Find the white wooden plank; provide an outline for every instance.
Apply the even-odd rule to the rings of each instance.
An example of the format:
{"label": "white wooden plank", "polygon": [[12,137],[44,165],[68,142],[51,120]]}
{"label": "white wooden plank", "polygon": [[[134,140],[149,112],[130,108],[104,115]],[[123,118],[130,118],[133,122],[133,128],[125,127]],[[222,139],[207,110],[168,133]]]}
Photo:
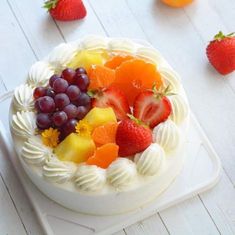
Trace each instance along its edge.
{"label": "white wooden plank", "polygon": [[9,5],[13,12],[16,17],[18,25],[19,25],[24,33],[24,35],[28,41],[32,49],[38,58],[40,59],[47,55],[54,47],[63,41],[63,38],[58,30],[58,29],[53,20],[42,6],[43,6],[43,0],[37,0],[31,1],[23,0],[19,1],[15,0],[8,0]]}
{"label": "white wooden plank", "polygon": [[6,1],[5,0],[1,0],[0,15],[0,19],[1,23],[0,26],[1,37],[0,50],[1,54],[0,59],[0,75],[8,89],[11,89],[23,82],[25,80],[26,72],[30,65],[35,61],[35,57],[22,32],[18,26],[18,24],[13,15]]}
{"label": "white wooden plank", "polygon": [[114,235],[126,235],[126,233],[122,230],[120,231],[113,234]]}
{"label": "white wooden plank", "polygon": [[147,235],[158,234],[165,235],[169,234],[168,230],[167,229],[164,225],[160,217],[159,218],[159,214],[154,215],[138,223],[128,227],[124,229],[127,235],[140,235],[144,234]]}
{"label": "white wooden plank", "polygon": [[19,217],[9,194],[2,180],[2,177],[0,173],[0,203],[1,207],[0,212],[0,228],[1,234],[10,234],[14,235],[19,234],[23,234],[21,235],[27,234],[23,224],[22,223],[20,217]]}

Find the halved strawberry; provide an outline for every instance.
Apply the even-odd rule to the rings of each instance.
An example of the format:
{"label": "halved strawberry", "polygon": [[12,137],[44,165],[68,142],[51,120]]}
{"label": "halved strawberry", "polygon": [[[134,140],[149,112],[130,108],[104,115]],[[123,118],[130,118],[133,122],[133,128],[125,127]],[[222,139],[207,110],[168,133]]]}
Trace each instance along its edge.
{"label": "halved strawberry", "polygon": [[114,111],[118,120],[122,120],[127,118],[127,114],[130,113],[130,109],[127,98],[126,97],[124,93],[119,89],[115,87],[110,87],[101,91],[96,92],[93,99],[92,104],[94,108],[94,106],[102,108],[109,107],[113,108]]}
{"label": "halved strawberry", "polygon": [[152,91],[148,90],[147,91],[141,92],[136,98],[134,102],[133,109],[133,114],[135,117],[151,127],[152,128],[154,127],[160,123],[165,121],[171,113],[172,108],[169,99],[162,93],[158,92],[155,90]]}

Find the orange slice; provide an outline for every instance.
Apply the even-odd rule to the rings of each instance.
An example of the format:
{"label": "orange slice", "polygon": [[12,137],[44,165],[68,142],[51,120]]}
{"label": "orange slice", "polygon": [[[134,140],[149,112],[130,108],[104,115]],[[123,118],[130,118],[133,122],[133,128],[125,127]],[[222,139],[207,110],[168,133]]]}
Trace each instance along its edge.
{"label": "orange slice", "polygon": [[188,4],[192,2],[194,0],[162,0],[162,2],[169,6],[174,7],[183,7]]}
{"label": "orange slice", "polygon": [[130,55],[124,54],[119,54],[115,56],[114,56],[105,63],[105,66],[111,69],[116,69],[118,67],[124,62],[128,60],[134,59],[134,57]]}
{"label": "orange slice", "polygon": [[119,146],[113,143],[109,143],[107,144],[100,146],[102,147],[97,148],[93,156],[89,158],[88,159],[86,162],[88,165],[95,165],[102,168],[106,169],[118,156],[118,154]]}
{"label": "orange slice", "polygon": [[100,126],[99,126],[96,128],[94,130],[92,134],[92,138],[94,142],[95,142],[97,146],[103,145],[109,143],[115,143],[116,133],[117,128],[118,124],[113,122]]}
{"label": "orange slice", "polygon": [[115,78],[115,71],[111,69],[101,65],[92,65],[88,72],[88,76],[90,80],[90,82],[89,89],[93,89],[91,90],[108,87],[114,82]]}
{"label": "orange slice", "polygon": [[141,92],[147,89],[151,89],[154,84],[155,84],[158,89],[162,84],[162,82],[160,74],[157,70],[155,65],[144,60],[140,59],[133,59],[123,62],[116,70],[116,77],[115,81],[113,85],[116,86],[124,92],[127,96],[130,105],[133,105],[134,100],[137,95]]}

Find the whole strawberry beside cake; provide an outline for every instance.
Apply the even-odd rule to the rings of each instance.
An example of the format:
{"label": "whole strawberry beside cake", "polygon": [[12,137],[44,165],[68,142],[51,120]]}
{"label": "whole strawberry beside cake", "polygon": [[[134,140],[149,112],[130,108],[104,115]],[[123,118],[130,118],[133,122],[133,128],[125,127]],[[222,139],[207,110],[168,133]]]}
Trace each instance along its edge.
{"label": "whole strawberry beside cake", "polygon": [[189,121],[189,111],[187,99],[178,75],[171,68],[158,52],[154,48],[140,44],[127,39],[97,37],[91,36],[77,42],[60,44],[43,60],[35,63],[30,69],[26,83],[16,88],[12,102],[10,113],[11,132],[21,164],[31,180],[41,191],[53,200],[68,208],[85,213],[101,215],[121,213],[136,209],[157,197],[162,192],[167,188],[179,173],[184,163],[184,150],[187,134],[187,128]]}

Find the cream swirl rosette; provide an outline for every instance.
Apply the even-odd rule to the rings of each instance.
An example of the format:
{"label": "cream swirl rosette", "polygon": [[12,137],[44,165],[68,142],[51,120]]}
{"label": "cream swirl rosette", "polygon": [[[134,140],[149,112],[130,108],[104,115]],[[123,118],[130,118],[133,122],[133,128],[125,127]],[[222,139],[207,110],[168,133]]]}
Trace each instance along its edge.
{"label": "cream swirl rosette", "polygon": [[134,161],[136,164],[138,173],[142,175],[151,176],[156,174],[162,165],[163,162],[165,157],[165,153],[161,146],[159,144],[155,143],[153,143],[146,149],[142,152],[135,155]]}

